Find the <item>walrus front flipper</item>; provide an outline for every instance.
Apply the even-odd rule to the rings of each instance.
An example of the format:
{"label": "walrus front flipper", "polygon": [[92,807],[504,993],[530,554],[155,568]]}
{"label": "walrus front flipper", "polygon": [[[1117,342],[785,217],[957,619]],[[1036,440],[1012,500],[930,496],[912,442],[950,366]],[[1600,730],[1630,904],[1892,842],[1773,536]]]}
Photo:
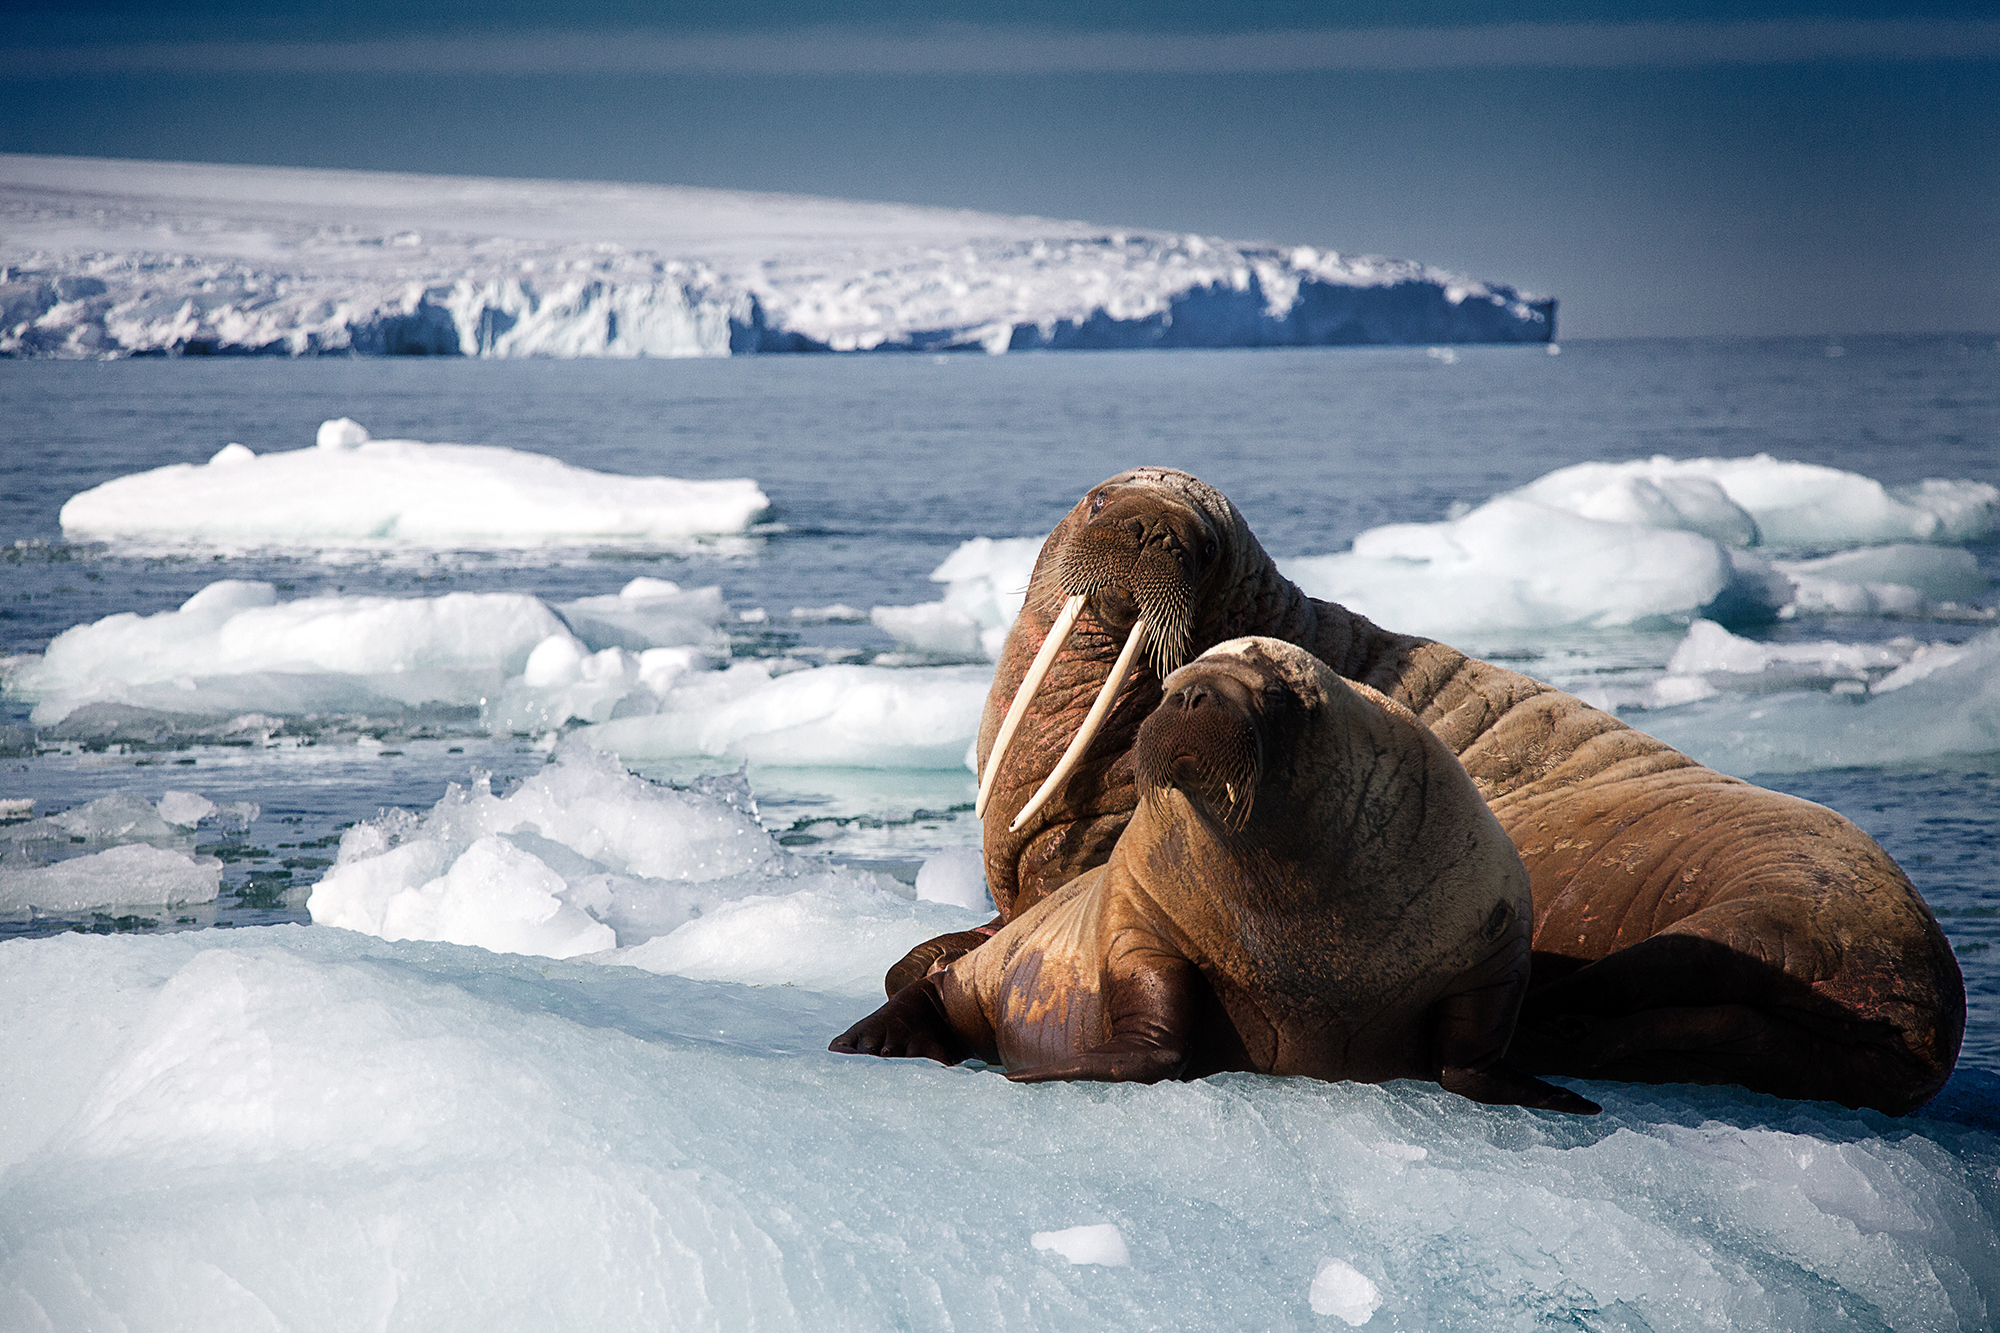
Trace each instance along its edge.
{"label": "walrus front flipper", "polygon": [[892,998],[908,985],[946,966],[986,941],[1001,927],[1002,921],[998,918],[986,925],[970,930],[951,933],[930,939],[914,947],[886,973],[884,983],[886,994]]}
{"label": "walrus front flipper", "polygon": [[915,1057],[929,1058],[944,1064],[957,1064],[973,1053],[970,1045],[952,1024],[934,978],[925,976],[900,991],[884,1005],[833,1040],[827,1049],[836,1053],[873,1055],[888,1058]]}

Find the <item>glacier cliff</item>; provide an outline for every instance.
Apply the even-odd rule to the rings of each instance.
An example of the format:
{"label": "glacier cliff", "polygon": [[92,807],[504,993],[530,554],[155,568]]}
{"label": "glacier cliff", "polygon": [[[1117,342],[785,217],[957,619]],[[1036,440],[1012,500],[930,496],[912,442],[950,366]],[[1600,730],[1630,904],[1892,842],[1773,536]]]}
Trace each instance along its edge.
{"label": "glacier cliff", "polygon": [[924,351],[1550,341],[1556,302],[1402,260],[998,214],[703,189],[0,155],[0,357],[82,357],[225,354],[670,357],[782,352]]}

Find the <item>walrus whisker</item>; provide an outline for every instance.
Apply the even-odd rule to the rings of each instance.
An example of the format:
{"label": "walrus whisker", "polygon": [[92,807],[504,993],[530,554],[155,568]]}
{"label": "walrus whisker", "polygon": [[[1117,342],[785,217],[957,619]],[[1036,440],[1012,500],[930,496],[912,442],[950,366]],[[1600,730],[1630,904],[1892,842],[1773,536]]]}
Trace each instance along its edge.
{"label": "walrus whisker", "polygon": [[995,780],[1019,726],[1042,682],[1072,630],[1087,600],[1083,594],[1069,597],[1019,685],[997,734],[978,788],[975,806],[975,818],[982,818]]}
{"label": "walrus whisker", "polygon": [[1125,645],[1076,736],[1055,768],[1009,826],[1009,832],[1016,832],[1059,788],[1088,747],[1109,711],[1114,698],[1122,686],[1147,638],[1147,622],[1142,618],[1135,622]]}

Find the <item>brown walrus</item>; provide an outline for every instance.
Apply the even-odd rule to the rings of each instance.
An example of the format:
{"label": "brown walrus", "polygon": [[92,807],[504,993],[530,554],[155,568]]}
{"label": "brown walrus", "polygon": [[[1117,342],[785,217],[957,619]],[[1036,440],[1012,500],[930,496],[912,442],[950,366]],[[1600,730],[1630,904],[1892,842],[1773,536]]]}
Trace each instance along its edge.
{"label": "brown walrus", "polygon": [[[1720,775],[1611,716],[1551,687],[1430,640],[1389,632],[1336,604],[1310,598],[1281,575],[1229,500],[1197,479],[1172,469],[1140,468],[1094,487],[1049,536],[997,671],[979,734],[987,881],[1004,922],[1110,855],[1137,802],[1131,744],[1172,668],[1216,643],[1252,633],[1284,639],[1408,708],[1456,754],[1528,865],[1535,909],[1533,986],[1516,1040],[1516,1060],[1533,1071],[1646,1081],[1728,1082],[1783,1096],[1831,1100],[1899,1113],[1923,1104],[1949,1077],[1964,1033],[1963,979],[1941,930],[1900,868],[1855,825],[1823,807]],[[923,944],[889,975],[890,992],[984,938],[970,931]],[[996,745],[1010,708],[1019,715],[1011,744]],[[1031,799],[1061,765],[1068,768],[1038,803]],[[1093,735],[1079,726],[1093,707],[1101,716]]]}
{"label": "brown walrus", "polygon": [[1528,983],[1530,902],[1527,875],[1514,849],[1454,756],[1405,709],[1365,686],[1347,684],[1309,653],[1278,640],[1250,638],[1222,644],[1168,677],[1164,702],[1140,726],[1134,750],[1139,805],[1108,861],[1041,899],[983,945],[919,979],[830,1044],[834,1052],[1003,1062],[1016,1082],[1079,1079],[1149,1082],[1235,1070],[1352,1080],[1427,1079],[1475,1100],[1592,1114],[1595,1104],[1501,1064]]}

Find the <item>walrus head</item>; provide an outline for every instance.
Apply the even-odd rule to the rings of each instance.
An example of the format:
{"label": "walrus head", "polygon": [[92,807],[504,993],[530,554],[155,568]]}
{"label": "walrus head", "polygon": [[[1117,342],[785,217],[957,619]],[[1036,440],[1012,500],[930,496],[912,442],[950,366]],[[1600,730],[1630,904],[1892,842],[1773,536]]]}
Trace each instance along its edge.
{"label": "walrus head", "polygon": [[1159,678],[1165,678],[1215,633],[1205,613],[1216,599],[1207,594],[1234,574],[1239,555],[1247,549],[1264,558],[1237,511],[1221,493],[1185,473],[1163,468],[1139,468],[1123,473],[1093,488],[1049,538],[1028,595],[1031,603],[1061,607],[1013,697],[983,768],[975,815],[981,817],[1022,720],[1081,617],[1087,615],[1124,644],[1066,752],[1009,825],[1018,831],[1062,784],[1091,743],[1128,675],[1143,654]]}
{"label": "walrus head", "polygon": [[1196,812],[1231,834],[1241,833],[1248,825],[1268,776],[1285,782],[1291,775],[1283,754],[1289,742],[1307,731],[1326,694],[1320,676],[1327,670],[1302,650],[1272,638],[1243,638],[1219,644],[1165,679],[1163,702],[1140,726],[1133,754],[1143,799],[1152,799],[1170,789],[1181,791]]}

